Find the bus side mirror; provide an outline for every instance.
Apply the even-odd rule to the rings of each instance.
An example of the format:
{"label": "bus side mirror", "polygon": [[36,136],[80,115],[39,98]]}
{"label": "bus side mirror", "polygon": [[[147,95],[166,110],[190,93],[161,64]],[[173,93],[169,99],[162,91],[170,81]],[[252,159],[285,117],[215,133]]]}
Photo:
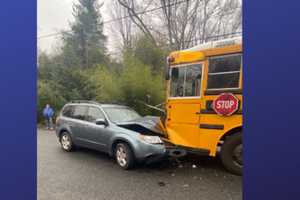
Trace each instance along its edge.
{"label": "bus side mirror", "polygon": [[165,76],[165,80],[170,80],[171,73],[171,69],[169,65],[166,67]]}

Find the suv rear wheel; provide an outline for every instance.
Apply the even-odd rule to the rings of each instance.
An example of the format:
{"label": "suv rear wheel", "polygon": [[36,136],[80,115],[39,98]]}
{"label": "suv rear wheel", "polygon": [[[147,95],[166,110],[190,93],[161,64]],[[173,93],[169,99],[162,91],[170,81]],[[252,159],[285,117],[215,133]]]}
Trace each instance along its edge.
{"label": "suv rear wheel", "polygon": [[243,149],[242,140],[242,134],[243,133],[239,132],[235,134],[226,138],[221,148],[221,159],[224,166],[227,170],[234,174],[238,175],[242,175],[243,164],[242,153],[242,147]]}
{"label": "suv rear wheel", "polygon": [[60,141],[62,149],[68,152],[72,151],[74,148],[74,147],[71,136],[70,135],[68,132],[63,132],[60,137]]}
{"label": "suv rear wheel", "polygon": [[126,170],[132,168],[134,164],[134,156],[132,151],[129,145],[125,143],[118,143],[115,148],[115,158],[117,162],[120,167]]}

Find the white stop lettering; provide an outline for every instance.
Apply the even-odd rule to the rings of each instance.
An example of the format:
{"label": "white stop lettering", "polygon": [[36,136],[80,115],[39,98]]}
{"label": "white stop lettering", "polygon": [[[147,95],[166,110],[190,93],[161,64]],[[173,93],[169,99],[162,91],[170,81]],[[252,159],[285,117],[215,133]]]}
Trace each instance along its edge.
{"label": "white stop lettering", "polygon": [[224,101],[226,100],[219,100],[221,101],[217,101],[217,103],[216,108],[219,109],[231,109],[234,104],[234,101],[232,100],[227,101],[229,100]]}

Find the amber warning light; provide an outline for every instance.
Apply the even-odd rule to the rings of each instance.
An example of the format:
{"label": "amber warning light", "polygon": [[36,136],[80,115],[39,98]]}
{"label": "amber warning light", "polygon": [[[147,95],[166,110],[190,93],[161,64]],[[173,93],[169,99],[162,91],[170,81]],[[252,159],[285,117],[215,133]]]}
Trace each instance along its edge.
{"label": "amber warning light", "polygon": [[171,63],[175,61],[175,58],[173,56],[169,56],[167,59],[168,63]]}

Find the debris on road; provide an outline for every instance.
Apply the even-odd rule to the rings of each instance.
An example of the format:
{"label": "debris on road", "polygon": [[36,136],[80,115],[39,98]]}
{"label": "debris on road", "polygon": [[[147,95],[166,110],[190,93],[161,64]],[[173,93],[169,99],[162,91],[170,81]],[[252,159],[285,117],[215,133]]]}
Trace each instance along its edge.
{"label": "debris on road", "polygon": [[161,181],[160,182],[159,180],[158,185],[162,187],[166,185],[165,182]]}
{"label": "debris on road", "polygon": [[218,176],[218,172],[217,174],[216,170],[214,170],[214,173],[217,178]]}

